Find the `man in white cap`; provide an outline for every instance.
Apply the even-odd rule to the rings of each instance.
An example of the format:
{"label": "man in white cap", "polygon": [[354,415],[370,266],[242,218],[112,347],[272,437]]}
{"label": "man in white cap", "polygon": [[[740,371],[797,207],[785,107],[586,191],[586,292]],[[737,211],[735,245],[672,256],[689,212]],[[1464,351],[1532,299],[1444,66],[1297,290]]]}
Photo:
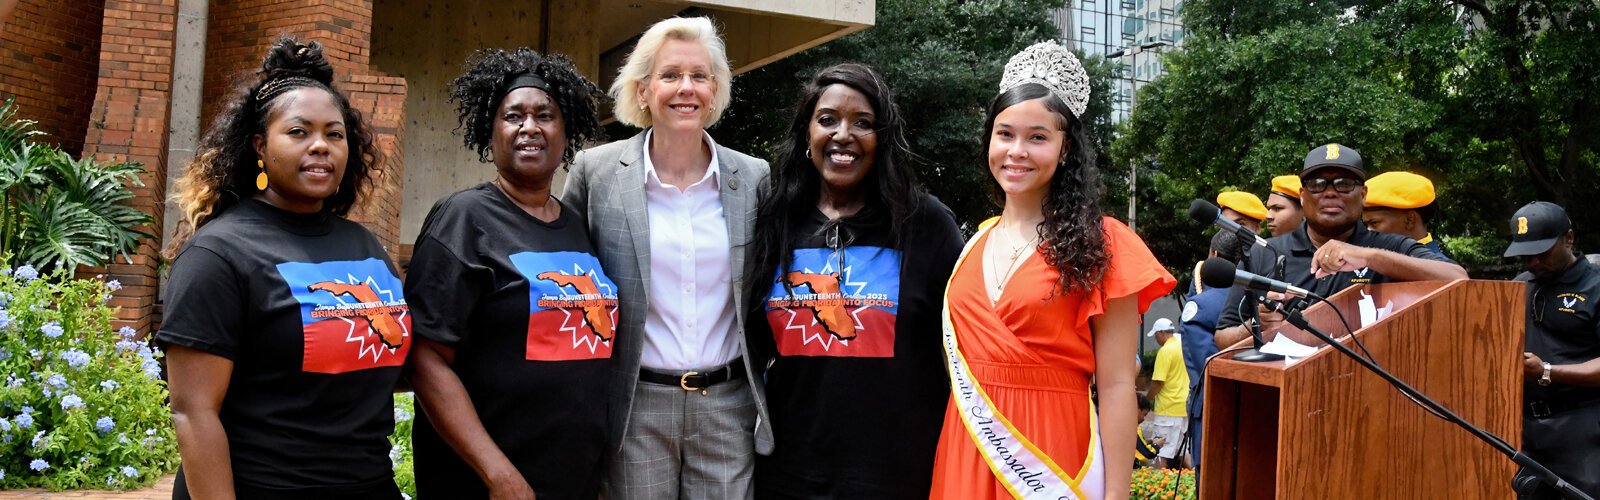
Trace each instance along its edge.
{"label": "man in white cap", "polygon": [[1188,373],[1184,363],[1181,341],[1175,341],[1175,326],[1168,318],[1160,318],[1154,321],[1147,335],[1154,337],[1159,346],[1147,395],[1154,403],[1153,437],[1165,440],[1159,453],[1165,467],[1170,468],[1183,467],[1179,454],[1188,424],[1186,405],[1190,388]]}

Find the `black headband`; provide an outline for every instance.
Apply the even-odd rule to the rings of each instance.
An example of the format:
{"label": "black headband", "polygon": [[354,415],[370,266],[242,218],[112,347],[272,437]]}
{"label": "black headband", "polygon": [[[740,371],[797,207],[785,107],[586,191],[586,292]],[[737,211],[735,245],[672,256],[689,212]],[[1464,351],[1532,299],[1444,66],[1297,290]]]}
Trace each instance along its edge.
{"label": "black headband", "polygon": [[512,91],[521,88],[537,88],[554,97],[554,95],[549,84],[544,80],[533,74],[524,72],[516,74],[508,79],[498,92],[495,101],[497,105]]}

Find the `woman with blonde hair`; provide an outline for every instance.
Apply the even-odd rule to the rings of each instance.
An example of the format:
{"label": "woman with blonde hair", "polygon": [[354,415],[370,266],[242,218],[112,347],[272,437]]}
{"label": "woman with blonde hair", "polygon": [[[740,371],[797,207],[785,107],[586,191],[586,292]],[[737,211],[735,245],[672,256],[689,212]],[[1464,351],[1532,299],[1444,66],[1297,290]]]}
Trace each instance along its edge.
{"label": "woman with blonde hair", "polygon": [[155,339],[167,347],[172,410],[183,464],[173,491],[173,498],[315,498],[392,499],[398,496],[388,452],[393,423],[392,395],[411,345],[409,312],[394,268],[380,242],[361,225],[344,218],[367,185],[380,157],[364,119],[332,85],[333,71],[318,45],[284,38],[274,44],[259,71],[216,118],[176,188],[181,221],[168,253],[173,259],[164,297],[167,315]]}
{"label": "woman with blonde hair", "polygon": [[644,130],[631,138],[580,152],[571,169],[562,199],[586,218],[603,267],[617,283],[621,307],[610,380],[611,448],[603,489],[607,498],[751,498],[754,453],[770,453],[772,442],[761,386],[744,342],[744,262],[761,190],[769,171],[766,162],[718,145],[705,129],[715,123],[730,101],[731,71],[722,39],[709,18],[670,18],[656,23],[643,34],[611,88],[617,120]]}

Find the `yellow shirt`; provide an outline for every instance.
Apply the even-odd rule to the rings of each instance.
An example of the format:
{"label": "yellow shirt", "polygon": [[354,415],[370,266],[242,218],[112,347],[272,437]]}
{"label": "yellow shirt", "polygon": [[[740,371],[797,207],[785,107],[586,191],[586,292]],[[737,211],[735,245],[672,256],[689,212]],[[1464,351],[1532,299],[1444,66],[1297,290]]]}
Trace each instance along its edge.
{"label": "yellow shirt", "polygon": [[1182,355],[1180,337],[1172,337],[1157,352],[1152,380],[1163,382],[1162,390],[1154,396],[1154,414],[1161,416],[1186,417],[1186,404],[1189,393],[1189,378]]}

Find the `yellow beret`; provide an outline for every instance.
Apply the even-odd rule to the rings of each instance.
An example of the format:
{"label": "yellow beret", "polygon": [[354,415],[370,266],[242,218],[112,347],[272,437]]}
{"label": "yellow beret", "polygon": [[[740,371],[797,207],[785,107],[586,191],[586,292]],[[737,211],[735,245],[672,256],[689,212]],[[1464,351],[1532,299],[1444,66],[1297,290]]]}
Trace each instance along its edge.
{"label": "yellow beret", "polygon": [[1217,196],[1216,200],[1219,207],[1232,209],[1239,213],[1257,220],[1264,219],[1267,213],[1264,203],[1256,196],[1250,193],[1239,191],[1222,192]]}
{"label": "yellow beret", "polygon": [[1301,183],[1301,178],[1297,175],[1281,175],[1273,178],[1271,184],[1272,191],[1283,194],[1291,198],[1297,199],[1300,197]]}
{"label": "yellow beret", "polygon": [[1427,178],[1410,172],[1395,171],[1374,176],[1366,181],[1367,192],[1365,205],[1369,207],[1385,207],[1399,209],[1417,209],[1431,204],[1435,199],[1434,185]]}

